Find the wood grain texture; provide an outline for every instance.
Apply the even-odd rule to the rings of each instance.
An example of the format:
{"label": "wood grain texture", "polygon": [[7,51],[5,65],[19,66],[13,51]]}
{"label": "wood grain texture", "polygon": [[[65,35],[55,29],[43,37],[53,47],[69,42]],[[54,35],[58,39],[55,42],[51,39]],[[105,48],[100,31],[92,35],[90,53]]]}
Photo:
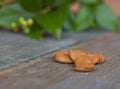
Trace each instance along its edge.
{"label": "wood grain texture", "polygon": [[45,54],[59,49],[70,45],[76,43],[78,41],[82,41],[90,38],[96,36],[94,35],[98,35],[98,33],[89,33],[91,34],[87,33],[64,33],[62,37],[64,38],[62,40],[58,40],[51,36],[52,37],[45,37],[44,40],[40,40],[40,41],[32,39],[30,39],[20,34],[16,34],[11,32],[0,31],[0,69],[3,68],[4,68],[21,63],[22,62],[30,60],[34,58]]}
{"label": "wood grain texture", "polygon": [[26,66],[25,67],[26,63],[20,64],[19,67],[17,66],[4,70],[0,72],[0,89],[120,89],[120,34],[109,33],[111,34],[106,34],[102,35],[90,40],[88,40],[84,42],[78,42],[78,43],[64,49],[60,49],[62,50],[75,49],[83,49],[87,50],[91,52],[98,52],[104,54],[106,58],[106,62],[97,66],[95,71],[86,73],[76,72],[73,69],[74,65],[68,64],[61,64],[54,61],[54,53],[51,53],[41,57],[39,57],[34,60],[27,62],[28,65],[30,62],[30,65]]}

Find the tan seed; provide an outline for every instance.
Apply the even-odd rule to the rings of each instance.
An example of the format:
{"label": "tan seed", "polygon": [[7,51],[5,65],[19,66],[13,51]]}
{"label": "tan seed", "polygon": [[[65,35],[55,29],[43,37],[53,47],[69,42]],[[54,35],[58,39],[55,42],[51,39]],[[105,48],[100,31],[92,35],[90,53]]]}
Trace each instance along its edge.
{"label": "tan seed", "polygon": [[98,54],[99,58],[99,63],[103,63],[105,61],[105,57],[101,54]]}
{"label": "tan seed", "polygon": [[70,58],[74,61],[79,57],[83,55],[87,55],[89,53],[87,51],[81,50],[70,50],[69,52]]}
{"label": "tan seed", "polygon": [[94,70],[95,69],[95,65],[91,63],[83,63],[85,64],[80,64],[80,65],[75,67],[74,69],[77,71],[84,72],[89,72]]}
{"label": "tan seed", "polygon": [[90,57],[92,63],[95,64],[99,63],[99,59],[100,61],[98,54],[91,54],[87,55]]}
{"label": "tan seed", "polygon": [[70,57],[69,58],[68,52],[62,51],[58,51],[60,52],[56,52],[55,56],[55,60],[58,62],[63,63],[68,63],[66,64],[72,63],[73,63],[73,62]]}

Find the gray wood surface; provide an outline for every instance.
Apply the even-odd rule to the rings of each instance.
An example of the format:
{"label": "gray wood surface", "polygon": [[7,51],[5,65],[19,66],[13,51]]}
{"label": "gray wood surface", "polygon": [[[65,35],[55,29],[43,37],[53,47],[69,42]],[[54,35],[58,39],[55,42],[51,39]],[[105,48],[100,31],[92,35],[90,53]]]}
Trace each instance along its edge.
{"label": "gray wood surface", "polygon": [[120,89],[120,34],[109,33],[111,34],[106,34],[102,35],[90,40],[86,40],[85,42],[79,42],[73,45],[61,50],[76,49],[83,49],[87,50],[91,52],[98,52],[104,54],[106,58],[106,62],[102,64],[96,66],[96,67],[95,71],[86,73],[76,72],[73,70],[74,66],[75,65],[67,64],[61,64],[54,61],[54,53],[50,53],[45,55],[41,57],[39,57],[34,60],[17,65],[13,67],[9,68],[5,70],[1,70],[0,75],[0,89]]}
{"label": "gray wood surface", "polygon": [[56,50],[70,45],[73,44],[78,41],[82,41],[90,38],[93,37],[99,33],[65,33],[63,34],[63,38],[62,40],[58,40],[52,37],[45,37],[44,40],[39,41],[37,40],[30,39],[26,37],[21,34],[18,34],[10,32],[0,31],[0,69],[3,68],[9,67],[9,66],[13,65],[26,61],[31,60],[31,59],[45,54]]}

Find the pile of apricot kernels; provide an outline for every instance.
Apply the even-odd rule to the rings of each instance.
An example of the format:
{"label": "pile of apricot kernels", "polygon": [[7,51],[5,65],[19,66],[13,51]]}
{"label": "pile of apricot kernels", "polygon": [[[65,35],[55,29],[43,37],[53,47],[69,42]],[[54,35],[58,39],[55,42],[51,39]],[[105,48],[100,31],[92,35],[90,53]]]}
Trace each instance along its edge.
{"label": "pile of apricot kernels", "polygon": [[74,70],[82,72],[89,72],[94,70],[95,69],[95,65],[98,64],[102,63],[106,60],[105,59],[103,55],[99,53],[97,54],[98,53],[93,54],[88,52],[89,51],[81,50],[76,50],[72,49],[72,50],[67,51],[69,52],[65,51],[59,51],[55,53],[55,59],[57,62],[69,64],[73,64],[73,62],[75,66]]}

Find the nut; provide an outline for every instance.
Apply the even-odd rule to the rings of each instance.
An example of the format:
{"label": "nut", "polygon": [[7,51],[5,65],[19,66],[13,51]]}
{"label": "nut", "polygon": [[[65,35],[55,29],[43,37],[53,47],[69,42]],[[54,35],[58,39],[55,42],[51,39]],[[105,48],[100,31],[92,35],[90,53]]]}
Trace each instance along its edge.
{"label": "nut", "polygon": [[57,62],[71,64],[69,63],[74,63],[75,67],[74,70],[82,72],[89,72],[94,70],[95,68],[95,64],[102,63],[106,60],[105,59],[103,55],[101,54],[95,54],[97,53],[93,54],[90,54],[89,52],[82,50],[71,50],[67,52],[63,51],[56,52],[55,57],[55,59]]}
{"label": "nut", "polygon": [[102,63],[106,60],[105,59],[103,55],[101,54],[89,54],[89,58],[90,57],[93,64]]}
{"label": "nut", "polygon": [[95,66],[91,61],[88,55],[85,55],[81,56],[81,57],[76,59],[75,62],[75,69],[76,71],[87,72],[94,70]]}
{"label": "nut", "polygon": [[60,52],[56,52],[55,57],[55,59],[57,62],[64,63],[70,64],[68,63],[73,63],[73,62],[70,58],[68,54],[68,52],[62,51],[58,51]]}
{"label": "nut", "polygon": [[98,54],[91,54],[87,55],[90,57],[92,63],[95,64],[99,63],[99,59],[100,61]]}
{"label": "nut", "polygon": [[89,53],[87,51],[81,50],[70,50],[69,52],[70,58],[74,61],[79,57],[83,55],[87,55]]}
{"label": "nut", "polygon": [[82,63],[84,64],[80,64],[75,67],[74,70],[82,72],[89,72],[94,70],[95,69],[95,65],[91,63]]}
{"label": "nut", "polygon": [[103,63],[105,61],[105,57],[101,54],[98,54],[99,58],[99,62],[97,63]]}
{"label": "nut", "polygon": [[83,63],[81,64],[86,63],[92,63],[92,62],[89,56],[87,55],[81,55],[83,56],[79,56],[75,61],[75,65],[77,63]]}

